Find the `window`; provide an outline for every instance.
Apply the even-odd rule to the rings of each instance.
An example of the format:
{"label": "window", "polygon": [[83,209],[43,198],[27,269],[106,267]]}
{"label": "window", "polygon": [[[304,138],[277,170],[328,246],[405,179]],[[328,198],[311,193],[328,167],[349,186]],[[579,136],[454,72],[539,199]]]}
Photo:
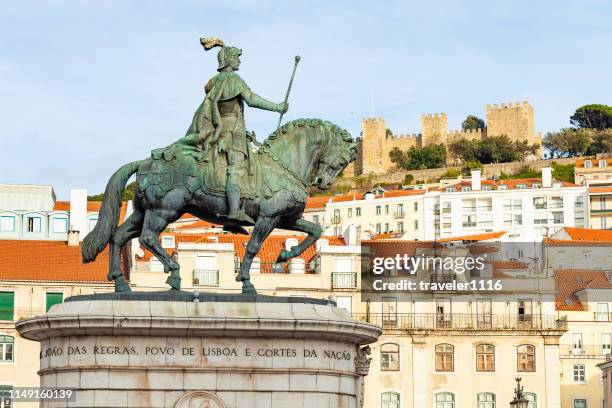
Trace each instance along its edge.
{"label": "window", "polygon": [[352,208],[348,208],[347,212],[347,216],[350,217],[352,217]]}
{"label": "window", "polygon": [[390,228],[389,227],[389,223],[385,223],[385,230],[384,228],[385,233],[389,232]]}
{"label": "window", "polygon": [[382,228],[380,223],[377,223],[376,226],[376,234],[381,234],[382,232]]}
{"label": "window", "polygon": [[554,209],[560,209],[564,207],[563,202],[563,197],[551,197],[551,202],[550,207]]}
{"label": "window", "polygon": [[402,222],[398,222],[397,225],[397,232],[400,233],[404,233],[404,223]]}
{"label": "window", "polygon": [[492,186],[490,185],[484,185],[482,188],[483,191],[490,191],[492,190]]}
{"label": "window", "polygon": [[608,321],[609,319],[609,312],[608,303],[597,303],[597,307],[596,318],[597,321]]}
{"label": "window", "polygon": [[538,183],[533,183],[532,185],[532,189],[537,189],[542,188],[542,184]]}
{"label": "window", "polygon": [[399,360],[399,345],[392,343],[388,343],[381,346],[381,371],[397,371],[400,369]]}
{"label": "window", "polygon": [[356,215],[357,217],[361,216],[361,207],[356,207],[355,212],[356,210]]}
{"label": "window", "polygon": [[376,215],[381,215],[382,211],[381,213],[381,206],[376,206]]}
{"label": "window", "polygon": [[495,346],[488,344],[482,344],[476,346],[476,371],[483,372],[491,372],[495,371]]}
{"label": "window", "polygon": [[496,399],[495,394],[486,392],[484,393],[478,393],[477,396],[477,408],[495,408],[496,406]]}
{"label": "window", "polygon": [[10,362],[14,361],[14,338],[10,336],[0,336],[0,362]]}
{"label": "window", "polygon": [[453,187],[448,187],[444,190],[447,192],[455,192],[455,188]]}
{"label": "window", "polygon": [[463,186],[461,190],[463,192],[467,192],[471,191],[471,187],[467,186]]}
{"label": "window", "polygon": [[505,184],[500,184],[498,187],[499,190],[507,190],[508,188],[509,187]]}
{"label": "window", "polygon": [[592,161],[590,160],[585,160],[584,163],[584,167],[587,168],[591,168],[592,166]]}
{"label": "window", "polygon": [[313,215],[313,223],[319,225],[319,215]]}
{"label": "window", "polygon": [[435,404],[436,402],[435,408],[455,408],[455,403],[454,394],[447,392],[443,392],[441,393],[437,393],[435,397]]}
{"label": "window", "polygon": [[526,189],[526,185],[524,184],[517,184],[516,187],[516,189],[521,189],[519,190]]}
{"label": "window", "polygon": [[605,159],[600,159],[598,163],[599,167],[601,168],[605,168],[607,163]]}
{"label": "window", "polygon": [[13,398],[12,400],[11,395],[10,391],[14,388],[12,386],[0,385],[0,408],[12,408],[13,406]]}
{"label": "window", "polygon": [[383,314],[382,318],[383,322],[383,327],[397,327],[397,298],[393,297],[382,297],[382,310]]}
{"label": "window", "polygon": [[522,214],[515,214],[513,217],[514,224],[518,226],[521,226],[523,222]]}
{"label": "window", "polygon": [[583,351],[583,344],[582,333],[573,333],[572,336],[572,352],[575,354],[581,354]]}
{"label": "window", "polygon": [[41,219],[40,217],[28,216],[27,219],[27,231],[30,232],[36,233],[41,232]]}
{"label": "window", "polygon": [[564,223],[564,219],[563,212],[554,212],[552,213],[553,217],[553,223],[556,224],[562,224]]}
{"label": "window", "polygon": [[404,215],[404,209],[403,204],[397,204],[396,207],[396,214],[394,214],[398,217],[403,217]]}
{"label": "window", "polygon": [[607,229],[607,219],[606,217],[602,217],[600,220],[600,229],[604,230]]}
{"label": "window", "polygon": [[175,247],[175,237],[173,236],[162,236],[161,241],[162,248],[170,248],[174,249]]}
{"label": "window", "polygon": [[381,408],[400,408],[400,395],[399,393],[391,392],[385,392],[381,394]]}
{"label": "window", "polygon": [[66,233],[68,230],[68,221],[67,217],[54,217],[52,223],[52,229],[53,233]]}
{"label": "window", "polygon": [[583,364],[574,364],[573,367],[573,381],[576,382],[585,382],[585,365]]}
{"label": "window", "polygon": [[573,408],[587,408],[587,401],[584,399],[575,399],[573,403]]}
{"label": "window", "polygon": [[533,200],[533,204],[535,209],[546,209],[547,207],[547,201],[546,197],[534,197]]}
{"label": "window", "polygon": [[517,371],[522,372],[531,372],[535,371],[535,347],[530,345],[520,345],[517,349]]}
{"label": "window", "polygon": [[606,196],[601,196],[599,197],[600,203],[600,210],[605,210],[606,208]]}
{"label": "window", "polygon": [[62,303],[63,299],[63,293],[59,292],[56,293],[52,292],[47,292],[46,295],[46,312],[48,312],[53,305],[57,304]]}
{"label": "window", "polygon": [[449,202],[447,202],[442,204],[442,212],[445,213],[450,213],[451,211],[451,203]]}
{"label": "window", "polygon": [[435,346],[436,360],[436,371],[454,371],[454,347],[449,344],[440,344]]}
{"label": "window", "polygon": [[14,232],[15,230],[15,217],[13,216],[3,216],[1,217],[0,218],[0,232]]}
{"label": "window", "polygon": [[413,208],[414,206],[414,211],[417,212],[418,210],[418,202],[414,202]]}
{"label": "window", "polygon": [[602,333],[601,336],[602,355],[607,355],[612,353],[612,335],[609,333]]}
{"label": "window", "polygon": [[0,320],[8,320],[12,321],[14,313],[14,292],[0,292]]}
{"label": "window", "polygon": [[385,205],[385,214],[389,214],[389,205]]}
{"label": "window", "polygon": [[524,392],[524,397],[529,401],[528,406],[527,408],[537,408],[537,398],[536,394],[527,392],[525,394]]}
{"label": "window", "polygon": [[419,227],[418,220],[414,220],[414,227],[415,231],[418,230]]}

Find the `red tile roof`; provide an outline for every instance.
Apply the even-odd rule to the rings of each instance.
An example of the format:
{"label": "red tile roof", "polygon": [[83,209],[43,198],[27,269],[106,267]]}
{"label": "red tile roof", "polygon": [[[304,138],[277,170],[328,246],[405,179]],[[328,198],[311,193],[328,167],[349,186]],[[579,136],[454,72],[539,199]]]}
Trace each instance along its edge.
{"label": "red tile roof", "polygon": [[307,198],[305,209],[324,209],[326,205],[329,201],[330,200],[330,196],[313,196]]}
{"label": "red tile roof", "polygon": [[564,227],[565,232],[567,233],[571,240],[576,241],[603,242],[612,242],[612,230],[589,229],[585,228]]}
{"label": "red tile roof", "polygon": [[[590,169],[596,169],[600,167],[598,167],[599,159],[593,157],[589,158],[585,158],[581,158],[576,160],[575,165],[576,168],[584,168],[584,164],[585,160],[591,160],[592,164],[592,168],[591,166]],[[612,166],[612,158],[608,158],[606,159],[607,163],[607,166]]]}
{"label": "red tile roof", "polygon": [[212,228],[219,227],[218,225],[202,220],[198,220],[192,223],[182,223],[173,230],[178,230],[183,231],[193,229]]}
{"label": "red tile roof", "polygon": [[108,267],[108,248],[98,255],[96,261],[88,264],[81,264],[81,247],[69,246],[63,241],[4,240],[0,240],[0,280],[50,281],[89,282],[108,282],[106,278]]}
{"label": "red tile roof", "polygon": [[493,268],[497,270],[512,270],[527,269],[528,265],[528,264],[523,262],[517,261],[489,261]]}
{"label": "red tile roof", "polygon": [[[234,249],[241,260],[244,258],[247,243],[251,236],[232,234],[212,234],[214,233],[202,234],[166,233],[162,235],[173,235],[176,239],[176,244],[188,242],[191,243],[229,243],[233,244]],[[281,250],[285,248],[285,243],[286,239],[291,238],[297,239],[298,243],[304,240],[305,236],[292,236],[270,235],[264,242],[258,255],[260,262],[268,264],[275,263]],[[316,244],[311,246],[303,253],[298,257],[309,263],[316,254]],[[331,246],[345,245],[344,239],[336,236],[325,236],[320,239],[327,239]],[[148,261],[152,258],[152,254],[148,251],[144,249],[144,256],[138,259],[142,261]],[[176,250],[169,247],[166,251],[171,254]]]}
{"label": "red tile roof", "polygon": [[583,311],[587,309],[581,303],[576,295],[578,291],[589,288],[594,289],[612,289],[612,284],[604,271],[596,270],[556,270],[554,274],[556,293],[556,309],[570,311]]}

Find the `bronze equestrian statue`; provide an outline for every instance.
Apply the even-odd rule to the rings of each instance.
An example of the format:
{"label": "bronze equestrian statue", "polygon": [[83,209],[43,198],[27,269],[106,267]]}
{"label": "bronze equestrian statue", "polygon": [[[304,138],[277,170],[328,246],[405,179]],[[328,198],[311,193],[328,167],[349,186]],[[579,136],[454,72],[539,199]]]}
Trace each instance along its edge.
{"label": "bronze equestrian statue", "polygon": [[[129,284],[124,280],[120,265],[120,248],[131,239],[138,237],[141,245],[150,251],[160,260],[169,276],[167,282],[173,289],[180,290],[179,264],[162,248],[158,240],[161,232],[186,212],[205,220],[223,226],[228,231],[246,233],[244,226],[254,225],[236,280],[242,282],[242,293],[257,293],[250,281],[250,267],[263,242],[275,228],[306,232],[307,238],[289,250],[281,250],[277,262],[284,262],[301,254],[321,236],[321,227],[302,218],[307,196],[307,188],[313,186],[325,190],[346,166],[356,158],[357,147],[348,132],[329,122],[318,119],[298,119],[285,124],[273,133],[254,152],[249,142],[256,140],[246,130],[244,122],[244,103],[250,106],[283,113],[289,108],[287,102],[276,104],[257,96],[235,72],[239,69],[241,49],[226,46],[218,39],[201,38],[205,50],[220,46],[218,72],[206,85],[206,97],[195,113],[192,123],[185,136],[166,148],[154,150],[150,158],[126,164],[114,173],[107,184],[97,224],[84,240],[82,250],[83,262],[91,262],[109,244],[110,250],[109,280],[114,280],[116,292],[130,291]],[[118,226],[122,193],[128,180],[135,173],[137,185],[133,201],[134,211],[122,225]]]}

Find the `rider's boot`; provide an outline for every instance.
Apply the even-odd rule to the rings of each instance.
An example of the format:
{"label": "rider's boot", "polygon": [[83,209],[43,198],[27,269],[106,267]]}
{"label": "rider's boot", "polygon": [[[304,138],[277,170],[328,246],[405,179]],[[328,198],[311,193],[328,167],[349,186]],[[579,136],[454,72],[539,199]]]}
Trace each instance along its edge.
{"label": "rider's boot", "polygon": [[236,172],[230,171],[228,175],[227,190],[226,188],[229,211],[228,218],[239,221],[255,224],[255,221],[243,211],[240,207],[240,189],[239,185],[235,179],[239,176]]}

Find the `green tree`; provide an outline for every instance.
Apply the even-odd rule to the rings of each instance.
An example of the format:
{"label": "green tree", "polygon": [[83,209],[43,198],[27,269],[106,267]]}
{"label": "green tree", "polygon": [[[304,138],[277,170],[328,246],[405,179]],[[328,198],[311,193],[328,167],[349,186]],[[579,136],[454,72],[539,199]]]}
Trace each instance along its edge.
{"label": "green tree", "polygon": [[456,169],[449,169],[439,177],[444,178],[455,178],[461,175],[462,174],[460,170]]}
{"label": "green tree", "polygon": [[560,157],[569,157],[582,156],[588,151],[596,132],[591,129],[582,128],[578,129],[564,128],[557,132],[551,132],[547,133],[543,141],[543,145],[550,151],[551,158]]}
{"label": "green tree", "polygon": [[466,130],[485,129],[486,127],[484,120],[481,119],[476,116],[472,115],[470,115],[466,117],[466,118],[462,123],[462,128],[464,131]]}
{"label": "green tree", "polygon": [[565,181],[567,182],[574,183],[575,180],[574,175],[574,170],[575,166],[572,164],[563,165],[553,162],[552,165],[553,173],[553,177],[557,180]]}
{"label": "green tree", "polygon": [[612,129],[606,129],[601,131],[596,131],[594,135],[592,136],[592,140],[587,152],[588,155],[594,155],[600,153],[612,153]]}
{"label": "green tree", "polygon": [[435,145],[435,144],[423,148],[411,147],[408,151],[404,152],[397,148],[394,148],[389,154],[390,160],[399,167],[406,170],[413,170],[435,168],[440,168],[446,166],[446,147],[442,144]]}
{"label": "green tree", "polygon": [[403,181],[403,184],[408,185],[412,184],[414,180],[414,176],[411,174],[406,174]]}
{"label": "green tree", "polygon": [[590,104],[578,108],[570,118],[570,123],[577,128],[588,128],[601,130],[609,128],[612,128],[612,107],[607,105],[599,104]]}
{"label": "green tree", "polygon": [[455,158],[460,160],[465,163],[476,160],[478,156],[479,144],[477,140],[470,140],[461,138],[452,142],[448,146],[450,154]]}

